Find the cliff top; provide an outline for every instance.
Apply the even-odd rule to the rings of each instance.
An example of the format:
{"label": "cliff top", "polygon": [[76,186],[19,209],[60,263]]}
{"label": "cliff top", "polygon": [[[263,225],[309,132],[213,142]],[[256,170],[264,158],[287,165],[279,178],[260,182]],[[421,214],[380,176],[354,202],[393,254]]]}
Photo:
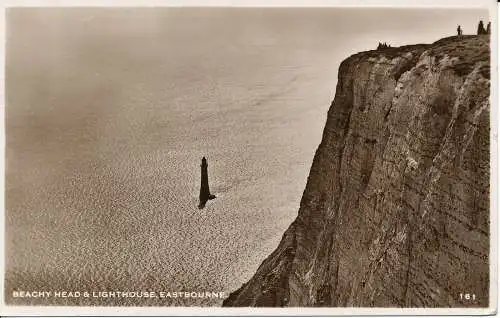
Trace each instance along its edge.
{"label": "cliff top", "polygon": [[439,59],[447,55],[452,58],[455,57],[459,59],[454,65],[454,69],[457,74],[463,76],[469,73],[477,62],[484,62],[485,64],[480,70],[482,76],[489,79],[490,77],[490,67],[489,63],[490,57],[490,35],[469,35],[471,36],[453,37],[444,38],[433,43],[429,49],[429,53],[431,56],[435,56]]}
{"label": "cliff top", "polygon": [[490,35],[464,35],[462,36],[452,36],[441,39],[431,44],[424,44],[408,45],[397,47],[391,47],[382,49],[360,52],[353,55],[343,62],[349,62],[353,59],[358,60],[372,57],[377,58],[384,57],[388,59],[392,59],[403,56],[409,52],[417,53],[417,57],[426,51],[429,56],[435,57],[439,60],[445,56],[458,59],[452,66],[457,75],[463,76],[471,72],[474,66],[479,62],[484,62],[484,66],[480,70],[483,77],[490,79],[490,67],[489,63],[490,57]]}

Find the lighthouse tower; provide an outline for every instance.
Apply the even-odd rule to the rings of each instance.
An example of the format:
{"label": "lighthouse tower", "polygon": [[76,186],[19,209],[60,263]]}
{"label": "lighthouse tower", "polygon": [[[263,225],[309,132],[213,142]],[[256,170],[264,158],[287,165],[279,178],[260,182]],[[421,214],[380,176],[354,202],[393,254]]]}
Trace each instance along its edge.
{"label": "lighthouse tower", "polygon": [[210,200],[215,199],[215,195],[210,194],[208,179],[208,166],[207,161],[205,157],[202,158],[201,169],[201,182],[199,198],[199,203],[198,208],[202,209],[205,205],[208,200]]}

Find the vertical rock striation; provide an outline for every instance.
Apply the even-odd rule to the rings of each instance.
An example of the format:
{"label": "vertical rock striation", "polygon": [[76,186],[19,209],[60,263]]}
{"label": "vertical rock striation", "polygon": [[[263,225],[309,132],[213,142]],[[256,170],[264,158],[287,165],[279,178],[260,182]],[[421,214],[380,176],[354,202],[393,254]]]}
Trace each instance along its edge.
{"label": "vertical rock striation", "polygon": [[[313,306],[434,307],[488,306],[489,288],[489,67],[489,36],[447,37],[430,45],[417,45],[358,53],[341,62],[335,98],[330,108],[321,143],[316,152],[297,217],[285,233],[279,246],[261,265],[253,277],[225,300],[224,306]],[[460,300],[460,293],[475,293],[476,301]]]}

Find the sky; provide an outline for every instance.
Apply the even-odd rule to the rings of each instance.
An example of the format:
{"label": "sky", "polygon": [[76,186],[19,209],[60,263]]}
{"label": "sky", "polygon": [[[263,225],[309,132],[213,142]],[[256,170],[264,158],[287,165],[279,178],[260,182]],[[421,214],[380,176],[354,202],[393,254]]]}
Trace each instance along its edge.
{"label": "sky", "polygon": [[[314,49],[315,57],[322,53],[335,72],[341,61],[351,54],[375,48],[379,42],[386,42],[393,46],[422,43],[431,43],[443,37],[456,34],[457,25],[461,25],[464,34],[475,34],[479,20],[488,21],[488,11],[477,9],[450,9],[340,8],[132,8],[12,8],[7,10],[6,55],[7,74],[11,68],[16,73],[30,72],[34,69],[58,64],[58,68],[65,68],[64,59],[70,55],[78,60],[73,63],[87,64],[102,59],[103,55],[120,57],[124,55],[142,63],[156,63],[152,57],[160,48],[167,52],[164,59],[169,59],[169,52],[180,51],[197,56],[210,54],[208,47],[225,47],[230,49],[241,44],[263,47],[274,46],[285,54],[288,48],[304,47],[304,55]],[[162,44],[158,39],[166,39]]]}
{"label": "sky", "polygon": [[[22,60],[26,68],[30,68],[49,59],[57,60],[66,47],[83,52],[91,50],[96,54],[102,54],[105,48],[109,54],[123,54],[125,47],[131,54],[142,55],[141,60],[146,62],[148,54],[160,45],[156,39],[163,37],[169,41],[162,44],[188,51],[192,49],[198,55],[198,48],[204,51],[206,43],[229,47],[239,44],[234,42],[252,42],[257,46],[280,44],[279,48],[286,50],[287,45],[295,47],[301,42],[305,48],[327,53],[330,62],[337,65],[350,54],[375,48],[379,41],[396,46],[408,44],[431,43],[443,37],[456,34],[457,25],[461,25],[464,34],[475,34],[479,20],[488,21],[487,11],[478,9],[449,9],[341,8],[136,8],[13,8],[7,10],[7,71],[10,61]],[[33,55],[33,49],[37,50],[37,54]]]}

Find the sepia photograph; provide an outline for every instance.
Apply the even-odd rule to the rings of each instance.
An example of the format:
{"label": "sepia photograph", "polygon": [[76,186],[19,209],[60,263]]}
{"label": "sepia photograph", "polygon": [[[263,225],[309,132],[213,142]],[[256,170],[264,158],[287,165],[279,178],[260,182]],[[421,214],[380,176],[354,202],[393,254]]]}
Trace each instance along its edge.
{"label": "sepia photograph", "polygon": [[496,310],[496,228],[492,218],[492,152],[491,133],[496,127],[490,113],[497,69],[492,42],[497,33],[496,13],[487,6],[451,7],[342,6],[278,7],[199,6],[5,7],[4,196],[4,257],[2,271],[2,310],[21,308],[188,308],[232,310],[247,308],[351,308]]}

